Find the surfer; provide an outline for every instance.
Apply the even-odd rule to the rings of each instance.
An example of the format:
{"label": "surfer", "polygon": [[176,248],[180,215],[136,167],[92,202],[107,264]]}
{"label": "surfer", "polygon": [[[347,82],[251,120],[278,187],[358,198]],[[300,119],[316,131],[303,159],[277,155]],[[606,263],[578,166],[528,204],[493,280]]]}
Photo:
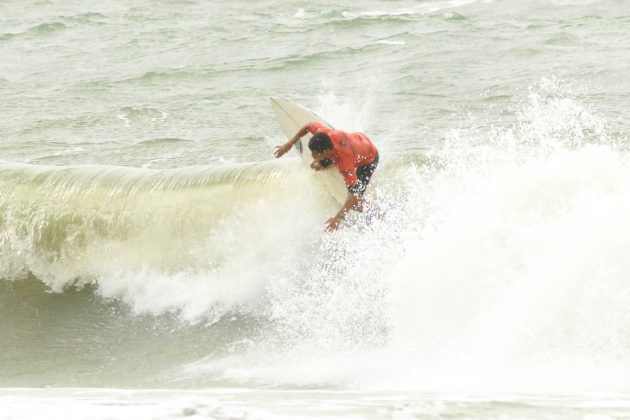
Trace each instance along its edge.
{"label": "surfer", "polygon": [[312,122],[302,127],[288,142],[276,148],[275,155],[277,159],[287,153],[295,144],[298,140],[309,132],[313,135],[309,141],[308,146],[314,160],[310,167],[315,170],[322,170],[334,164],[342,175],[349,194],[344,204],[334,217],[327,220],[327,231],[331,232],[337,229],[347,212],[353,209],[359,212],[363,211],[363,195],[370,180],[378,164],[378,151],[372,142],[365,134],[357,132],[348,132],[330,129],[317,122]]}

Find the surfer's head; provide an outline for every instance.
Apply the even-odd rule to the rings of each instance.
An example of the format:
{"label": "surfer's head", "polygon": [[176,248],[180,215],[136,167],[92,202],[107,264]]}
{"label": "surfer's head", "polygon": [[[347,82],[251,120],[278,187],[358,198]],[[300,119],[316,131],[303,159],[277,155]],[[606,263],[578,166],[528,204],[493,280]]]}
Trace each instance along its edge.
{"label": "surfer's head", "polygon": [[331,138],[325,133],[317,133],[313,136],[312,136],[308,143],[308,146],[311,152],[318,153],[322,153],[333,148]]}

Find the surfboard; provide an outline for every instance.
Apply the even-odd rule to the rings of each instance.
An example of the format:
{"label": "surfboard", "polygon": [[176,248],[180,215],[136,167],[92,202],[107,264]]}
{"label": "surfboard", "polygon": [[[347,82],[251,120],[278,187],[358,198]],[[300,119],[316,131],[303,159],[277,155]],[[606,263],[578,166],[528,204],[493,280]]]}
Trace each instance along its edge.
{"label": "surfboard", "polygon": [[[280,126],[287,139],[291,138],[296,132],[306,124],[310,122],[316,121],[332,129],[333,127],[313,112],[302,106],[283,99],[271,97],[271,105]],[[314,177],[323,184],[326,190],[341,204],[345,203],[347,196],[347,191],[342,176],[334,165],[320,171],[312,171],[309,165],[314,161],[308,148],[309,133],[295,144],[295,148],[301,157],[303,163],[314,173]]]}

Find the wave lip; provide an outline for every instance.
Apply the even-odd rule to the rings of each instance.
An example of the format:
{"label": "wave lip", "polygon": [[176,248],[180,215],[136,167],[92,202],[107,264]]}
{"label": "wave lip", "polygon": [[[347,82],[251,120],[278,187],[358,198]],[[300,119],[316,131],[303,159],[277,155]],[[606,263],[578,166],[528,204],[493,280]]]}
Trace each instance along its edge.
{"label": "wave lip", "polygon": [[[233,165],[227,168],[188,168],[180,170],[147,170],[112,167],[78,167],[62,168],[7,164],[0,168],[0,213],[1,279],[18,281],[32,275],[44,282],[52,291],[59,292],[74,285],[96,284],[102,296],[120,298],[141,313],[181,312],[189,320],[224,312],[257,295],[268,274],[259,275],[255,269],[266,265],[265,256],[272,252],[272,247],[258,248],[256,243],[239,244],[234,238],[249,231],[265,232],[265,218],[291,209],[280,210],[272,204],[261,208],[258,199],[270,203],[280,200],[292,189],[299,191],[301,168],[289,160],[284,164]],[[271,244],[276,242],[270,231],[266,239]],[[245,264],[252,270],[238,269]]]}

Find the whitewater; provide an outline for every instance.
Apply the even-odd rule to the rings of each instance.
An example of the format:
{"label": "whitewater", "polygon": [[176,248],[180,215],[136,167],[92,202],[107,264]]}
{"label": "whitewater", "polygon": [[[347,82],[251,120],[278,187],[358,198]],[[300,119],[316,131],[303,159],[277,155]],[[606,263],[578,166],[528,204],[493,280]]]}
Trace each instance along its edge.
{"label": "whitewater", "polygon": [[[343,418],[564,418],[613,419],[630,417],[630,225],[629,84],[627,77],[629,8],[619,1],[428,1],[290,2],[108,1],[93,4],[50,0],[0,3],[0,419],[4,419]],[[309,107],[337,128],[366,132],[378,146],[382,160],[366,195],[369,217],[353,212],[339,231],[327,235],[324,223],[339,206],[296,155],[273,159],[274,146],[284,141],[269,104],[269,96],[280,96]]]}

